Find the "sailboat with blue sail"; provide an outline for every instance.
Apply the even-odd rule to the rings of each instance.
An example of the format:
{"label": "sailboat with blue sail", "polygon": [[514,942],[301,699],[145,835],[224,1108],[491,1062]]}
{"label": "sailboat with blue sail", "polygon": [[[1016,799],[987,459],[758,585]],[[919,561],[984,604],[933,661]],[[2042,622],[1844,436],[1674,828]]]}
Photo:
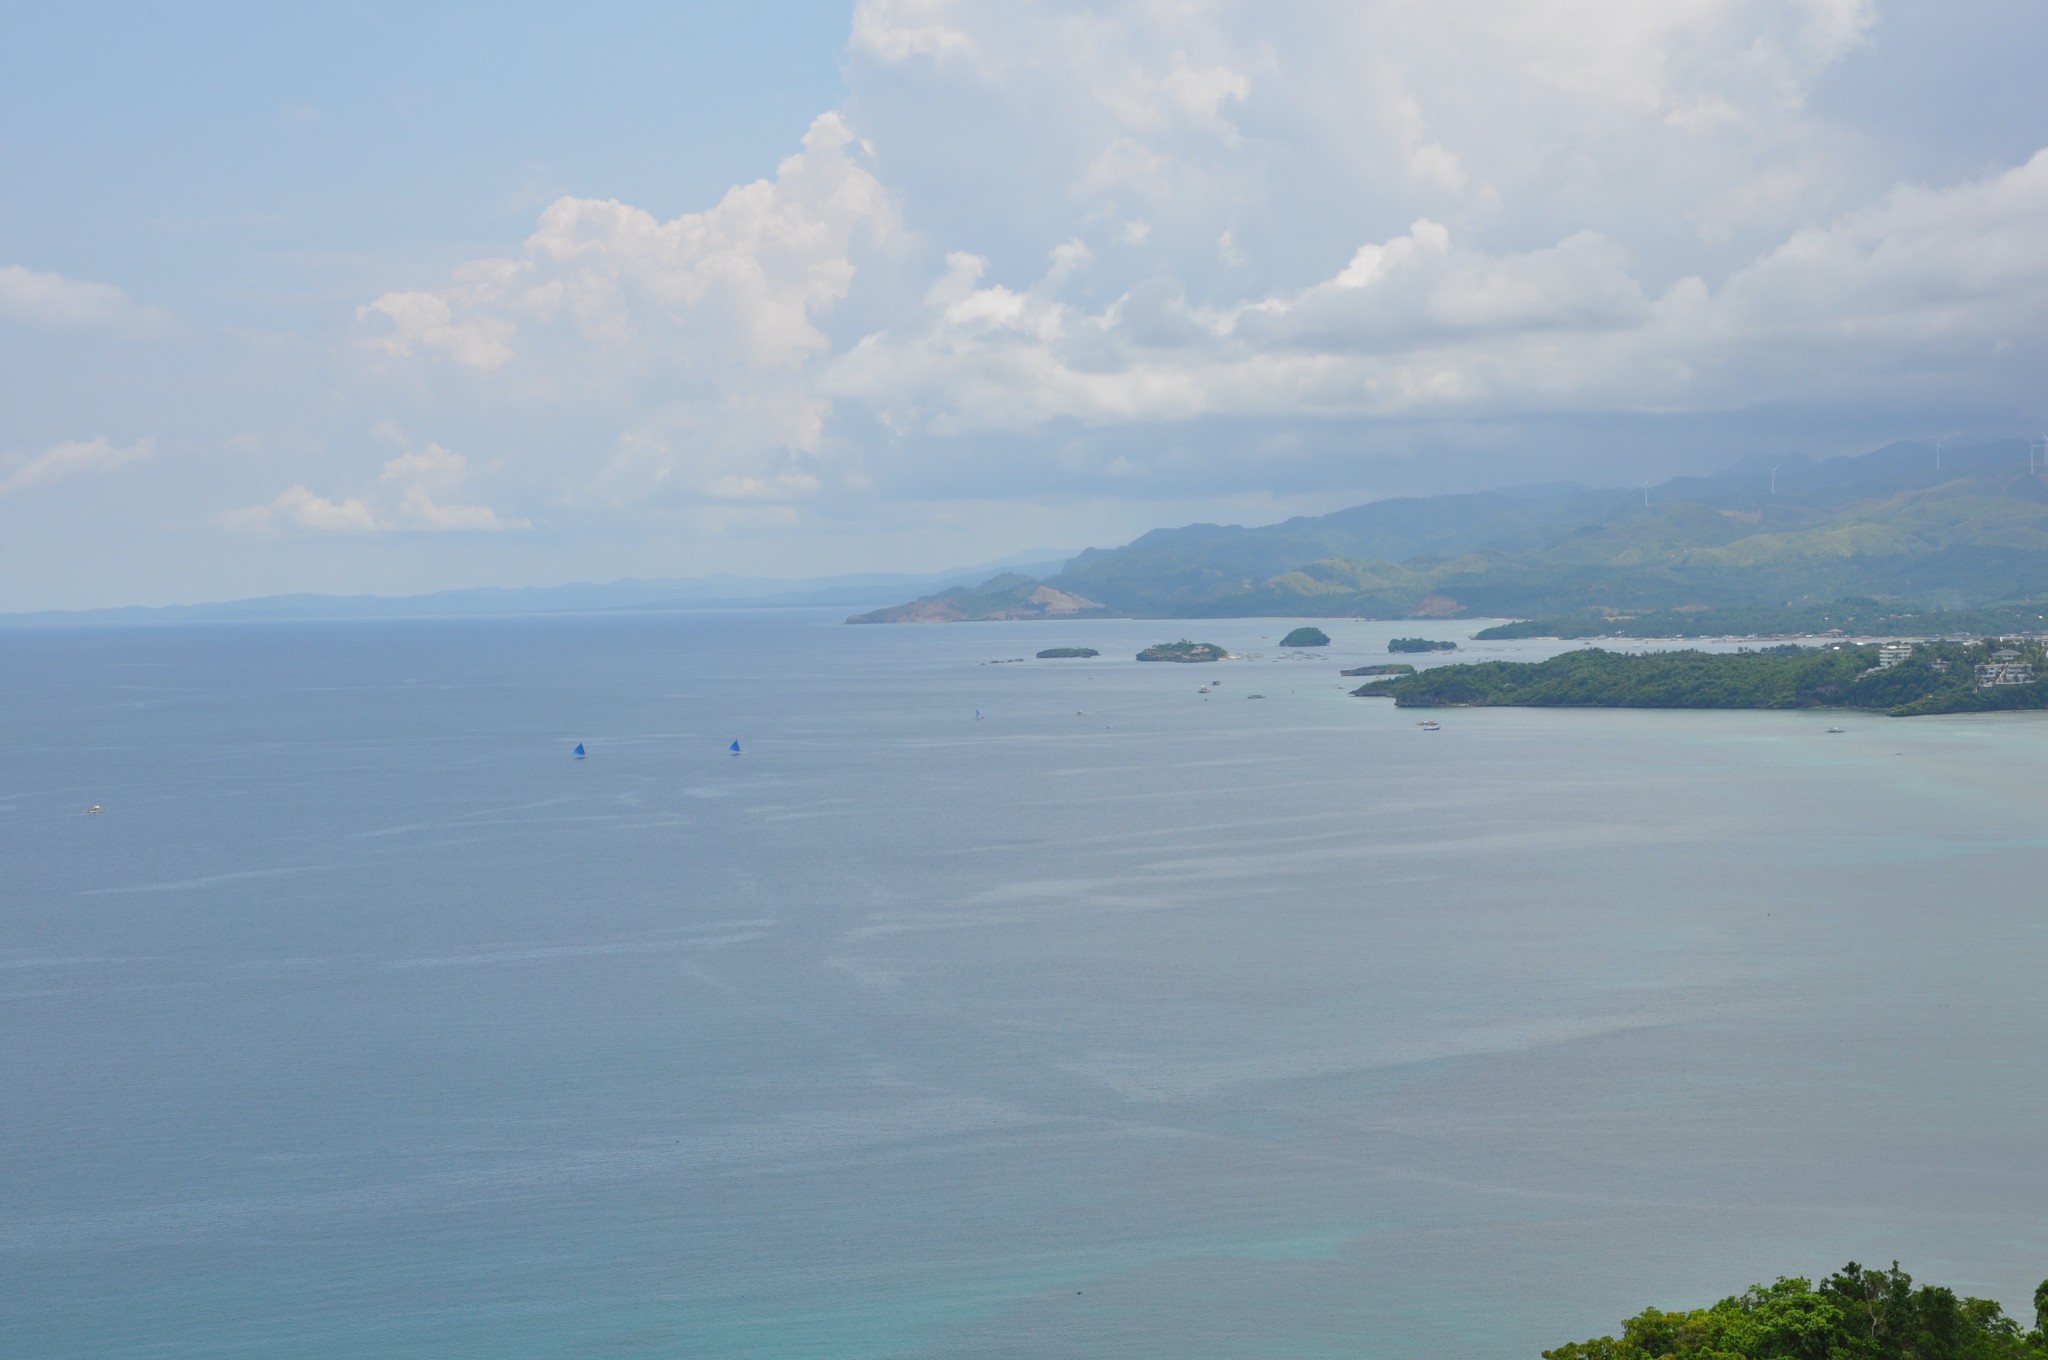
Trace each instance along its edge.
{"label": "sailboat with blue sail", "polygon": [[729,749],[730,754],[736,756],[741,754],[741,747],[738,740],[734,739],[731,743]]}
{"label": "sailboat with blue sail", "polygon": [[574,748],[573,754],[575,758],[581,759],[586,758],[586,750],[584,744],[579,742]]}

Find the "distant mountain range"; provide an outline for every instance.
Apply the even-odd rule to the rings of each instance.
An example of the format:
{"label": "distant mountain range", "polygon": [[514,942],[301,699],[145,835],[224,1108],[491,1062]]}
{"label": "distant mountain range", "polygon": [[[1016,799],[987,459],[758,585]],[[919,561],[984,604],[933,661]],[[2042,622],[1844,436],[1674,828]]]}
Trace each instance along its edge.
{"label": "distant mountain range", "polygon": [[1099,614],[1174,617],[1287,616],[1598,618],[1694,611],[1811,612],[1820,601],[1886,602],[1900,612],[2002,605],[2048,597],[2048,470],[2033,474],[2026,444],[2010,440],[1937,452],[1925,445],[1898,443],[1857,457],[1750,459],[1713,476],[1677,478],[1644,491],[1552,484],[1470,494],[1393,499],[1257,528],[1205,524],[1153,531],[1120,548],[1086,550],[1043,579],[1017,573],[850,619],[865,622]]}
{"label": "distant mountain range", "polygon": [[1004,570],[1048,575],[1060,569],[1064,554],[1042,548],[976,566],[926,574],[892,573],[789,579],[724,575],[664,580],[626,579],[603,584],[577,583],[551,587],[458,589],[408,596],[292,594],[194,605],[0,614],[0,627],[78,624],[393,618],[473,617],[522,614],[745,607],[847,606],[977,581]]}

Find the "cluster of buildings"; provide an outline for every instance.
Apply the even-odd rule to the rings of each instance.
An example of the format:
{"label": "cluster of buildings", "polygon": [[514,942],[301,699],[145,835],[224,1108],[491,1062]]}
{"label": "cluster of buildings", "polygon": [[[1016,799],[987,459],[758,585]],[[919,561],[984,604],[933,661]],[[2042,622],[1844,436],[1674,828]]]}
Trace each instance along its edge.
{"label": "cluster of buildings", "polygon": [[[2012,648],[1998,648],[1988,659],[1974,667],[1979,688],[2032,684],[2036,680],[2034,667]],[[1877,664],[1872,671],[1886,670],[1911,658],[1915,644],[1902,641],[1879,643]],[[1949,664],[1944,660],[1936,659],[1929,664],[1945,672]]]}
{"label": "cluster of buildings", "polygon": [[1979,688],[2032,683],[2035,677],[2033,667],[2022,659],[2019,653],[2009,648],[2002,648],[1993,652],[1991,658],[1975,667]]}

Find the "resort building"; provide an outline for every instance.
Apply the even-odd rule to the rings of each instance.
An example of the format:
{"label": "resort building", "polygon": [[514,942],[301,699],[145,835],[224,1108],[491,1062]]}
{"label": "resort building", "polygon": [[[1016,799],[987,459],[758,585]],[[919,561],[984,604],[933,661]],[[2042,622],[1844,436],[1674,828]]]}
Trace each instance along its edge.
{"label": "resort building", "polygon": [[2034,675],[2031,665],[2021,660],[2018,653],[2010,649],[1999,649],[1993,653],[1990,660],[1977,666],[1976,671],[1979,688],[2033,683]]}

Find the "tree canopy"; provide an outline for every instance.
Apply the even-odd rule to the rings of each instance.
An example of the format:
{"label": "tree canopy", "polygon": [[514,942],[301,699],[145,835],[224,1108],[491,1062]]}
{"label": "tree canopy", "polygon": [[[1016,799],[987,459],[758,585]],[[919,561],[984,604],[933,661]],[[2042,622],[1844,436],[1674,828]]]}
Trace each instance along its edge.
{"label": "tree canopy", "polygon": [[1542,1351],[1543,1360],[2048,1360],[2048,1280],[2034,1291],[2034,1329],[2028,1332],[1995,1301],[1959,1295],[1944,1286],[1918,1285],[1894,1262],[1889,1270],[1869,1269],[1852,1262],[1817,1285],[1802,1277],[1782,1277],[1770,1285],[1757,1285],[1708,1307],[1674,1312],[1650,1307],[1623,1322],[1620,1337],[1603,1336]]}

